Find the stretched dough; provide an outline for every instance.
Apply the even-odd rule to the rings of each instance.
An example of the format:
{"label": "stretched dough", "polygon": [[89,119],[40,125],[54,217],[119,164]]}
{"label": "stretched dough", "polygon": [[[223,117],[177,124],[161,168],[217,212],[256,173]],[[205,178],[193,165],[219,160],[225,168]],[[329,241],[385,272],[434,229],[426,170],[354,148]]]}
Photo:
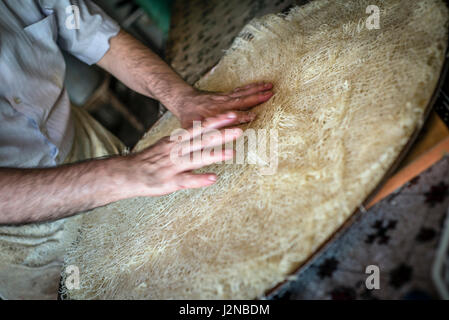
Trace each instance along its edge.
{"label": "stretched dough", "polygon": [[[86,215],[79,239],[68,251],[65,264],[79,266],[81,290],[66,291],[68,298],[83,299],[99,298],[112,299],[132,298],[153,299],[250,299],[262,296],[266,291],[285,279],[314,252],[355,210],[375,187],[423,120],[423,114],[434,90],[442,68],[447,42],[448,10],[441,0],[392,0],[386,1],[364,0],[319,0],[293,9],[287,16],[269,15],[252,21],[245,27],[217,66],[196,85],[203,90],[224,91],[256,81],[273,81],[276,95],[268,102],[254,109],[259,118],[243,128],[278,130],[278,162],[276,174],[262,175],[257,165],[213,165],[206,170],[216,172],[221,177],[216,185],[205,189],[184,191],[158,198],[137,198],[115,203]],[[175,118],[168,113],[160,123],[147,134],[137,147],[141,150],[180,125]],[[365,9],[375,3],[380,10],[380,29],[367,29],[365,22],[369,16]]]}

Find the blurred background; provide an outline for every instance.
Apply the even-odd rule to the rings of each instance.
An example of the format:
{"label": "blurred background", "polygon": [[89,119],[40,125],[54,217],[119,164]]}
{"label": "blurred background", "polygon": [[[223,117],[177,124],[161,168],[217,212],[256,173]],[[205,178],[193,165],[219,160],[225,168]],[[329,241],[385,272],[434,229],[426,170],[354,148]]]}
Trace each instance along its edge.
{"label": "blurred background", "polygon": [[[161,110],[158,102],[134,92],[112,77],[97,66],[88,66],[71,55],[64,53],[67,65],[66,83],[70,98],[74,105],[85,108],[102,124],[124,142],[128,147],[132,147],[140,138],[156,121]],[[119,23],[122,28],[137,38],[163,58],[165,45],[170,25],[170,16],[172,1],[168,0],[95,0],[97,4]]]}

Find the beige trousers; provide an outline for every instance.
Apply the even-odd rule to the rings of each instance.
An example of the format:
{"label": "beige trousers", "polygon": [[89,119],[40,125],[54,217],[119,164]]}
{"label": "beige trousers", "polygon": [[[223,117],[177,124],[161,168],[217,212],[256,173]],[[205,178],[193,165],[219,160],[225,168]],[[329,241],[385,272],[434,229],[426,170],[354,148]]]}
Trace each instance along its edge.
{"label": "beige trousers", "polygon": [[[75,238],[83,217],[83,213],[69,218],[50,222],[17,226],[0,226],[0,297],[4,299],[56,299],[57,297],[63,259],[66,248]],[[74,143],[65,163],[71,163],[88,159],[117,154],[122,154],[125,150],[124,145],[86,112],[80,108],[72,107],[72,118],[74,122],[75,132]]]}

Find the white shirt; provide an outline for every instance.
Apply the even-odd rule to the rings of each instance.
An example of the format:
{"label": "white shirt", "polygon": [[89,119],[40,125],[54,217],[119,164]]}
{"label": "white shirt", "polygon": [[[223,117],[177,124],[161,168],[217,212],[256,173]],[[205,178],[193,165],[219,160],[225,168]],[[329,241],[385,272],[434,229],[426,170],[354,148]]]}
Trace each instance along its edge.
{"label": "white shirt", "polygon": [[[109,48],[109,39],[119,33],[119,26],[90,0],[1,0],[0,5],[0,167],[46,167],[61,164],[71,149],[74,132],[70,114],[70,104],[67,92],[64,87],[65,65],[61,50],[65,50],[88,64],[94,64],[102,58]],[[79,10],[79,25],[77,30],[74,15]]]}

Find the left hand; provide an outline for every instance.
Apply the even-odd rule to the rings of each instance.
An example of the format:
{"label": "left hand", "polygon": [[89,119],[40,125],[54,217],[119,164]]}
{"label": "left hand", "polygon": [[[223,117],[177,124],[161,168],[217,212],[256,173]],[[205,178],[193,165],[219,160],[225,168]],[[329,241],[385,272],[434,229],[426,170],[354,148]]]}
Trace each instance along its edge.
{"label": "left hand", "polygon": [[253,107],[269,100],[273,95],[272,89],[273,85],[270,83],[254,83],[243,87],[235,88],[232,92],[224,93],[203,92],[198,90],[194,90],[189,94],[179,97],[181,101],[175,109],[175,114],[180,120],[183,128],[190,127],[194,121],[200,121],[230,111],[234,111],[237,116],[237,123],[245,123],[254,120],[255,114],[242,110],[247,110]]}

